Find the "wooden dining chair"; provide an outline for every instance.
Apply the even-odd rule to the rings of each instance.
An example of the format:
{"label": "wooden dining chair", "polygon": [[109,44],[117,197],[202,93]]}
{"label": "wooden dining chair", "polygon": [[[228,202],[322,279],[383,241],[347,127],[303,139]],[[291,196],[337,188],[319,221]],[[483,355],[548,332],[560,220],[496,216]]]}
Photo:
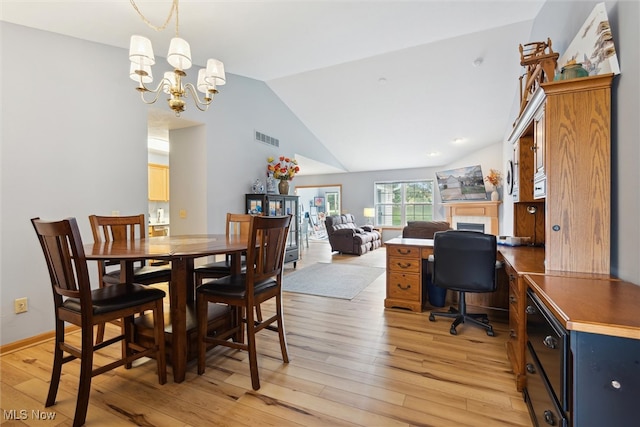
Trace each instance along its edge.
{"label": "wooden dining chair", "polygon": [[[165,384],[167,379],[165,352],[163,305],[164,291],[154,288],[131,283],[122,283],[92,290],[90,283],[87,263],[79,230],[75,218],[52,222],[46,222],[34,217],[32,223],[42,248],[50,276],[54,302],[55,326],[55,340],[54,359],[49,390],[45,406],[52,406],[55,402],[63,364],[80,358],[80,375],[73,426],[84,425],[87,413],[92,377],[123,365],[130,366],[133,361],[145,357],[152,357],[156,359],[159,384]],[[154,314],[154,345],[147,348],[134,343],[133,315],[150,310]],[[124,342],[125,351],[122,358],[102,366],[93,368],[94,352],[117,342]],[[94,346],[94,326],[114,319],[123,319],[123,333]],[[81,331],[81,348],[66,342],[65,322],[78,326]]]}
{"label": "wooden dining chair", "polygon": [[[107,216],[89,215],[89,221],[91,226],[94,242],[107,242],[145,238],[145,214],[126,216]],[[144,260],[136,263],[134,270],[133,282],[146,285],[171,281],[171,265],[149,266]],[[121,282],[120,275],[119,261],[98,261],[99,286],[103,287]],[[104,325],[99,325],[96,335],[96,343],[102,342],[104,335]]]}
{"label": "wooden dining chair", "polygon": [[[196,287],[203,284],[204,279],[214,279],[226,276],[232,274],[232,265],[230,256],[226,255],[224,260],[216,261],[200,266],[194,269]],[[226,237],[235,236],[248,240],[249,236],[249,227],[251,215],[247,214],[227,213],[226,218]],[[246,272],[246,254],[242,255],[241,273]],[[262,319],[262,313],[259,305],[255,307],[256,313],[256,317],[260,322]]]}
{"label": "wooden dining chair", "polygon": [[[208,343],[248,351],[252,386],[255,391],[260,388],[257,360],[255,334],[265,328],[278,332],[283,362],[289,362],[283,319],[282,298],[282,278],[285,247],[292,215],[280,217],[252,216],[250,222],[246,269],[245,274],[226,276],[206,283],[196,289],[198,328],[198,374],[203,374],[205,370],[206,347]],[[206,325],[208,303],[221,303],[230,306],[236,319],[235,326],[224,333],[216,335],[208,335]],[[261,321],[254,319],[253,310],[260,304],[275,297],[276,313],[268,319]],[[246,326],[246,342],[229,341],[229,339],[239,337]]]}

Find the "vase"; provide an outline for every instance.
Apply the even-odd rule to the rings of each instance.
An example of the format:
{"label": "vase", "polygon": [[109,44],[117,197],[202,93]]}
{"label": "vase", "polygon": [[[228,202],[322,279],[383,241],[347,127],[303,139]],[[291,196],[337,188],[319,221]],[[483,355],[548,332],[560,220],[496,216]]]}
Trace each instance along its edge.
{"label": "vase", "polygon": [[494,201],[499,201],[499,194],[497,190],[495,188],[491,193],[491,200]]}
{"label": "vase", "polygon": [[280,180],[278,187],[279,193],[282,195],[287,195],[289,191],[289,181],[287,180]]}

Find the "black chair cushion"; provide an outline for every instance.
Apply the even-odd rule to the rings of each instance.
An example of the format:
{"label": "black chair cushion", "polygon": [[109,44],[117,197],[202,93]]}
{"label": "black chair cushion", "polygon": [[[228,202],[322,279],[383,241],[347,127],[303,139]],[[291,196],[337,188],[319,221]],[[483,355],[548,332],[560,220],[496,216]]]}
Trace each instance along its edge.
{"label": "black chair cushion", "polygon": [[[166,294],[162,290],[137,284],[126,283],[124,284],[117,284],[92,290],[93,314],[101,314],[132,307],[164,298]],[[80,300],[76,298],[69,298],[64,301],[63,305],[65,308],[73,311],[80,312]]]}
{"label": "black chair cushion", "polygon": [[[229,274],[231,267],[231,261],[227,259],[224,260],[210,263],[200,266],[195,269],[196,273],[225,273]],[[242,273],[246,272],[246,262],[243,258],[241,268]]]}
{"label": "black chair cushion", "polygon": [[[163,266],[147,266],[134,268],[134,281],[146,283],[155,283],[170,280],[171,268],[165,265]],[[120,270],[113,270],[104,275],[103,279],[106,284],[116,284],[121,283],[120,276]]]}
{"label": "black chair cushion", "polygon": [[[229,297],[244,298],[246,294],[246,274],[241,274],[243,275],[226,276],[207,283],[197,288],[197,292],[205,294]],[[275,280],[271,278],[254,284],[254,294],[258,294],[278,285]]]}

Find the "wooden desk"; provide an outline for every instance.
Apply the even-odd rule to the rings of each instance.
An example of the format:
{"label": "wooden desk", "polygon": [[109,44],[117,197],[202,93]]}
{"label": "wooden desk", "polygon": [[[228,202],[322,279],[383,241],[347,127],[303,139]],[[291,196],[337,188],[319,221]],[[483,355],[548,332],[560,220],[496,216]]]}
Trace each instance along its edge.
{"label": "wooden desk", "polygon": [[169,290],[171,330],[172,334],[171,359],[175,382],[182,382],[185,378],[187,358],[187,303],[195,300],[195,291],[193,273],[195,258],[219,254],[232,254],[232,267],[236,273],[240,274],[240,254],[247,249],[247,241],[238,237],[222,235],[201,235],[153,237],[131,241],[117,241],[88,244],[84,246],[85,253],[88,260],[121,260],[121,281],[133,281],[133,265],[135,260],[152,259],[164,259],[172,262],[172,271]]}
{"label": "wooden desk", "polygon": [[[387,296],[385,300],[385,307],[406,308],[420,313],[423,309],[425,304],[425,293],[423,287],[423,275],[427,274],[426,267],[424,262],[433,252],[433,239],[405,238],[395,238],[384,242],[387,249]],[[496,291],[491,293],[469,293],[466,298],[467,304],[489,308],[507,310],[509,290],[506,281],[506,275],[498,274],[498,285]],[[523,254],[518,253],[520,248],[510,248],[506,250],[513,263],[531,266],[527,268],[537,271],[534,267],[538,262],[543,266],[544,259],[544,251],[538,248],[522,248],[533,250]],[[457,302],[458,294],[452,294],[448,297],[453,304]],[[541,250],[542,256],[538,255]],[[498,257],[502,259],[499,252]],[[500,252],[503,247],[499,247]]]}

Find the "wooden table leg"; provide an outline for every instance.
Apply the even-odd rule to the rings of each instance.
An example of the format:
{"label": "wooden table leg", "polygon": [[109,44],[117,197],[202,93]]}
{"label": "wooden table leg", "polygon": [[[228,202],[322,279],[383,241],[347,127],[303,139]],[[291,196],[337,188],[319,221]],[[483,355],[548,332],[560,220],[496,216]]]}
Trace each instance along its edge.
{"label": "wooden table leg", "polygon": [[185,380],[187,356],[186,306],[187,302],[187,290],[188,276],[187,259],[183,257],[172,259],[172,266],[171,279],[169,291],[170,295],[170,305],[172,329],[172,366],[174,377],[174,382],[179,383]]}

